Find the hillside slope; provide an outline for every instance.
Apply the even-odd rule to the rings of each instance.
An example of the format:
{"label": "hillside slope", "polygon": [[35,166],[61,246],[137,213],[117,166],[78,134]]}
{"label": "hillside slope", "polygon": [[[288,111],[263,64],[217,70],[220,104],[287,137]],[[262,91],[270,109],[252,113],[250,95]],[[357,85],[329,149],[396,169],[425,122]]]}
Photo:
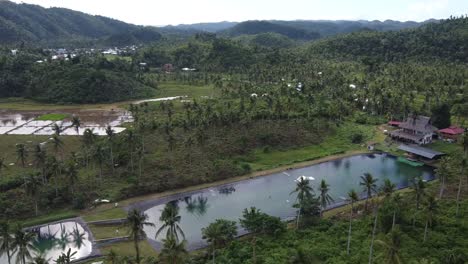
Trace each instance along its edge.
{"label": "hillside slope", "polygon": [[109,37],[114,35],[129,34],[138,41],[153,40],[160,38],[155,28],[145,28],[150,37],[144,33],[141,37],[142,27],[105,17],[88,15],[84,13],[62,8],[44,8],[36,5],[24,4],[18,4],[8,1],[0,1],[0,43],[38,42],[37,41],[48,43],[65,39],[99,39]]}

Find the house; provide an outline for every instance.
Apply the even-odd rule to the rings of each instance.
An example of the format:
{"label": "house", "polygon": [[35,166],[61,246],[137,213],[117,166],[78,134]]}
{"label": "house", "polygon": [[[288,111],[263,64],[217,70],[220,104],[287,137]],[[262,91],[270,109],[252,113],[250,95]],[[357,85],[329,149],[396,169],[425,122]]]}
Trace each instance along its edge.
{"label": "house", "polygon": [[422,116],[413,116],[408,118],[406,121],[399,124],[399,129],[394,131],[389,134],[394,139],[406,142],[413,143],[421,145],[431,143],[434,133],[437,129],[436,127],[432,126],[430,117]]}
{"label": "house", "polygon": [[391,120],[393,121],[389,121],[388,124],[390,126],[399,127],[402,123],[403,122],[397,121]]}
{"label": "house", "polygon": [[174,70],[174,66],[171,64],[164,64],[163,67],[163,71],[168,72],[172,72]]}
{"label": "house", "polygon": [[449,128],[442,129],[438,131],[439,135],[444,139],[448,139],[457,140],[459,136],[463,134],[464,133],[464,129],[459,127],[454,126],[450,126]]}

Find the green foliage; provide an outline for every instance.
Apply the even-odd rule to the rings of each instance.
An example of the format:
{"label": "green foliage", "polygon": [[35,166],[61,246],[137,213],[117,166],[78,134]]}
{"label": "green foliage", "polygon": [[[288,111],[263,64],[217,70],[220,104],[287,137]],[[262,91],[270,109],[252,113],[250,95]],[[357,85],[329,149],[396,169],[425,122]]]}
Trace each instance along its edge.
{"label": "green foliage", "polygon": [[52,113],[50,114],[45,114],[40,116],[35,120],[52,121],[60,121],[70,116],[68,114]]}

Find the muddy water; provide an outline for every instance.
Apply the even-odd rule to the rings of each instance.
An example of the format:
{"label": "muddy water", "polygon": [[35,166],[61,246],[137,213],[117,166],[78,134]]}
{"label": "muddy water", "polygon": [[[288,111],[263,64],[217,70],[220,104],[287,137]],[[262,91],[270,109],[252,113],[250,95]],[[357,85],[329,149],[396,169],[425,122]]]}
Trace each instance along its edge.
{"label": "muddy water", "polygon": [[[62,135],[82,135],[87,128],[92,129],[95,134],[100,135],[105,135],[105,127],[112,126],[115,132],[119,133],[125,130],[125,128],[119,127],[124,123],[134,121],[130,112],[122,109],[102,110],[89,110],[77,109],[55,110],[32,111],[12,110],[5,110],[0,110],[0,134],[23,135],[52,135],[54,132],[52,128],[55,123],[64,129]],[[68,114],[70,117],[62,121],[55,122],[49,121],[39,121],[33,120],[40,116],[51,113],[55,113]],[[76,129],[71,128],[71,116],[78,116],[81,122],[81,127],[77,133]]]}

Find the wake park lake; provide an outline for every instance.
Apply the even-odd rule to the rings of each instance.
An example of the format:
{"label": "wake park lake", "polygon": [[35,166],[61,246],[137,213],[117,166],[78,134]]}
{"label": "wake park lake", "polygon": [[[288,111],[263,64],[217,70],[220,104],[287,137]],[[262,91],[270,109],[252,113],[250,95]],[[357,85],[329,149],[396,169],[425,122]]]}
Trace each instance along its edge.
{"label": "wake park lake", "polygon": [[[295,195],[290,194],[294,189],[298,178],[304,176],[310,179],[310,183],[315,191],[323,178],[330,186],[330,194],[335,202],[329,207],[335,207],[344,203],[342,198],[352,189],[356,190],[364,199],[365,195],[360,184],[360,176],[368,172],[378,179],[377,186],[381,186],[386,178],[396,185],[398,189],[408,187],[414,177],[421,176],[424,180],[429,181],[434,179],[433,168],[427,166],[415,167],[400,162],[393,156],[384,153],[382,154],[369,154],[357,155],[321,163],[307,167],[289,170],[282,172],[197,191],[170,196],[156,200],[139,202],[130,206],[143,210],[149,217],[149,222],[155,223],[155,227],[145,227],[145,231],[150,242],[157,248],[161,248],[161,242],[165,237],[164,231],[155,239],[156,231],[161,225],[159,218],[165,205],[169,203],[177,204],[181,218],[180,226],[185,234],[189,249],[196,249],[206,245],[202,238],[201,229],[218,219],[224,219],[238,221],[242,215],[242,211],[253,206],[268,214],[285,219],[293,218],[296,214],[296,209],[292,207],[295,201]],[[239,226],[239,233],[243,233]]]}

